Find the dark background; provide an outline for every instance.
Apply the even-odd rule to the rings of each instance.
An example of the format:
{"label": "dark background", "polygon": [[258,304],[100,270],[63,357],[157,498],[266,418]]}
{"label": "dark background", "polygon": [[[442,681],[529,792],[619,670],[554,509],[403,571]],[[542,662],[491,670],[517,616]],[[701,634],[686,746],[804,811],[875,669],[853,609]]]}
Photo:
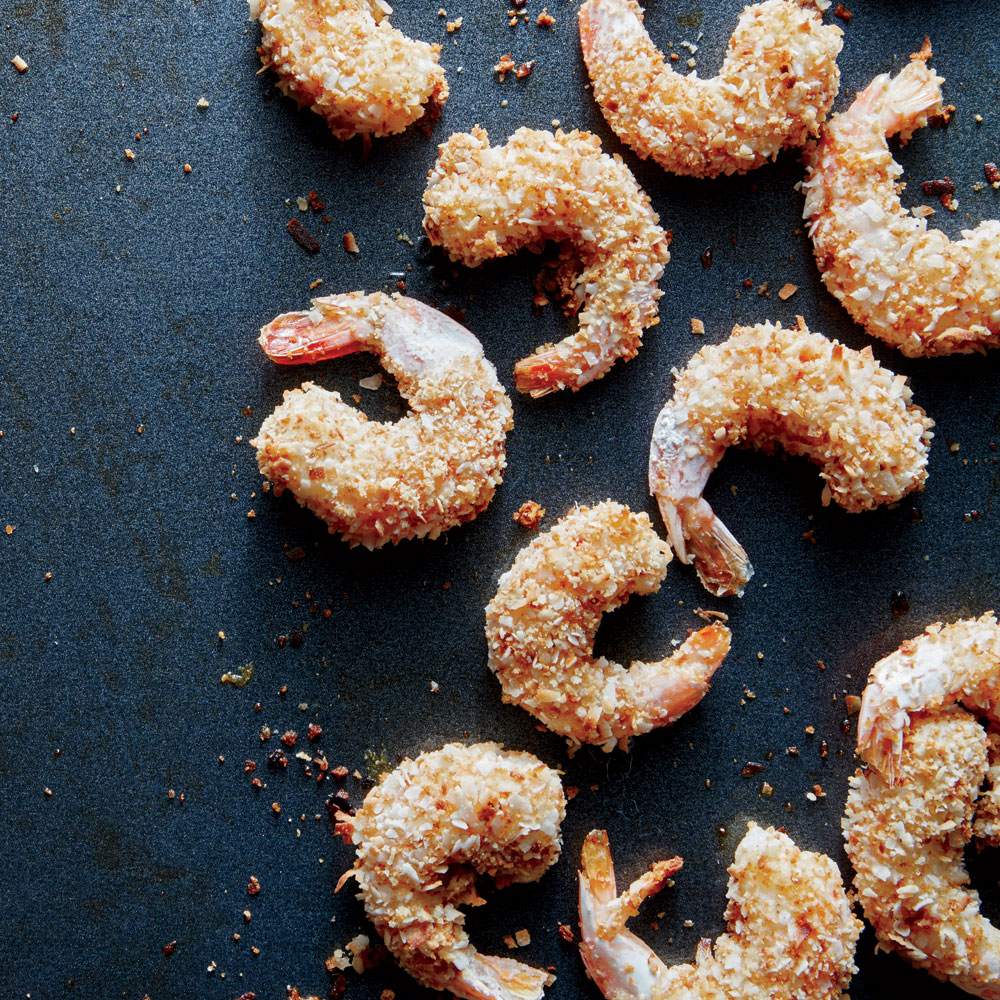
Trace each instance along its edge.
{"label": "dark background", "polygon": [[[564,824],[565,858],[537,885],[504,889],[468,920],[479,949],[507,954],[502,937],[527,926],[533,941],[515,957],[558,969],[552,1000],[598,995],[556,925],[575,922],[576,865],[585,833],[606,826],[623,882],[660,857],[683,854],[684,871],[632,924],[669,963],[692,960],[698,937],[722,933],[727,866],[748,820],[784,826],[801,847],[829,852],[849,875],[839,829],[855,733],[842,731],[845,692],[860,693],[871,664],[932,621],[982,613],[997,604],[998,357],[910,361],[874,342],[875,357],[911,378],[916,399],[937,421],[927,491],[890,509],[858,516],[819,506],[821,483],[809,463],[734,452],[715,473],[706,494],[758,568],[743,599],[715,600],[675,561],[658,596],[635,600],[603,625],[597,649],[620,660],[660,656],[699,622],[695,606],[728,612],[734,647],[704,702],[672,728],[637,739],[630,754],[583,750],[570,761],[563,742],[517,707],[504,707],[486,664],[482,609],[528,534],[510,516],[528,498],[547,507],[546,528],[574,503],[614,498],[659,519],[645,489],[649,431],[672,386],[670,369],[741,322],[805,320],[857,349],[871,342],[822,288],[802,226],[796,153],[743,178],[693,182],[639,162],[608,130],[587,91],[572,2],[549,0],[554,30],[534,26],[541,2],[529,0],[530,23],[508,27],[504,0],[443,0],[462,28],[449,36],[436,3],[399,2],[393,22],[414,36],[441,42],[452,95],[430,140],[414,130],[371,147],[333,142],[321,121],[279,97],[254,52],[260,33],[237,0],[3,0],[0,16],[0,483],[0,590],[0,817],[0,997],[282,997],[286,982],[325,995],[324,957],[370,926],[352,892],[332,893],[354,852],[335,839],[322,800],[338,786],[309,780],[294,757],[284,772],[264,766],[280,732],[319,723],[328,761],[369,774],[452,739],[495,739],[536,753],[579,789]],[[284,390],[309,377],[351,394],[376,418],[404,412],[392,390],[356,387],[378,364],[366,355],[306,371],[272,366],[256,346],[257,329],[278,312],[305,307],[315,278],[322,293],[392,288],[403,271],[410,295],[462,310],[515,399],[506,481],[485,514],[439,539],[371,553],[346,546],[291,500],[262,496],[250,439]],[[633,169],[674,237],[659,316],[638,357],[582,391],[533,400],[513,394],[513,362],[571,327],[554,307],[531,311],[531,255],[472,271],[453,266],[421,239],[421,193],[439,141],[478,122],[500,143],[517,127],[551,125],[594,129]],[[955,117],[948,130],[922,130],[906,150],[907,204],[925,201],[919,181],[950,175],[961,207],[932,217],[951,235],[1000,212],[1000,193],[974,190],[985,160],[1000,160],[1000,69],[995,40],[1000,2],[856,2],[845,32],[840,109],[875,73],[898,68],[930,33]],[[704,33],[696,59],[703,77],[716,71],[740,4],[653,2],[646,18],[652,36],[665,49]],[[894,957],[875,956],[869,931],[859,945],[854,1000],[932,984]],[[428,996],[391,963],[348,978],[347,997]],[[504,54],[537,61],[529,78],[499,83],[490,67]],[[969,852],[990,912],[997,913],[993,859]],[[309,258],[284,230],[294,215],[323,243]],[[220,683],[220,675],[253,661],[256,674],[242,690]],[[293,202],[314,188],[326,203],[329,225]],[[755,294],[761,283],[800,286],[788,302]],[[249,758],[268,787],[256,793],[242,767]],[[368,785],[349,776],[344,784],[356,806]],[[747,760],[768,764],[754,779],[739,776]],[[893,592],[904,591],[910,611],[893,616]],[[346,255],[340,239],[350,229],[361,253]],[[7,62],[17,52],[31,64],[21,76]],[[706,338],[691,336],[690,317],[705,320]],[[815,782],[827,797],[805,799]]]}

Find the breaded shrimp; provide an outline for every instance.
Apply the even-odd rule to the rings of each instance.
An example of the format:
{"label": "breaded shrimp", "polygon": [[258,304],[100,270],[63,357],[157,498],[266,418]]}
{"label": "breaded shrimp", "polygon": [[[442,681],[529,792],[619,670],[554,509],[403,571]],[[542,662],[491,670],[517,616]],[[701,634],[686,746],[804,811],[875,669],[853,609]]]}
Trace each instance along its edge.
{"label": "breaded shrimp", "polygon": [[617,358],[628,360],[637,354],[644,329],[657,323],[658,281],[669,258],[667,234],[662,230],[648,198],[620,158],[602,154],[599,139],[590,133],[518,129],[503,147],[490,147],[488,134],[477,126],[469,133],[457,133],[441,146],[424,195],[424,227],[432,244],[443,246],[453,259],[474,267],[489,259],[506,256],[524,248],[538,253],[548,240],[563,244],[558,279],[568,291],[568,314],[579,310],[579,331],[555,345],[545,345],[515,366],[516,388],[537,397],[567,387],[575,390],[605,374]]}
{"label": "breaded shrimp", "polygon": [[262,28],[262,43],[258,50],[264,66],[276,71],[280,91],[325,118],[334,136],[343,141],[359,134],[378,137],[400,132],[426,115],[436,118],[449,93],[443,70],[438,64],[441,45],[412,40],[390,25],[386,17],[392,9],[384,0],[248,0],[252,17],[259,17]]}
{"label": "breaded shrimp", "polygon": [[651,158],[672,173],[704,177],[747,172],[776,157],[782,149],[799,147],[818,132],[836,96],[840,79],[836,59],[842,46],[842,30],[824,25],[818,12],[791,0],[770,0],[744,8],[718,77],[700,80],[696,71],[686,76],[675,72],[643,27],[643,13],[636,0],[586,0],[579,13],[581,45],[596,99],[610,127],[643,158]]}
{"label": "breaded shrimp", "polygon": [[769,324],[735,328],[727,342],[702,348],[675,378],[675,393],[657,417],[650,448],[649,487],[657,499],[675,553],[682,562],[694,562],[704,586],[717,596],[740,593],[753,572],[744,550],[702,497],[707,480],[729,446],[750,444],[769,452],[779,445],[793,455],[804,455],[821,467],[824,506],[832,499],[847,511],[857,512],[895,501],[924,485],[932,422],[912,401],[908,382],[875,362],[870,347],[859,352],[807,330],[801,319],[798,330]]}
{"label": "breaded shrimp", "polygon": [[510,569],[500,577],[498,591],[485,610],[490,667],[501,681],[504,702],[519,704],[574,747],[582,743],[600,745],[608,753],[617,745],[627,749],[630,737],[673,722],[700,701],[709,689],[709,681],[730,649],[730,631],[723,625],[710,625],[691,636],[670,656],[656,663],[634,662],[629,670],[591,652],[602,614],[625,603],[631,593],[648,594],[658,590],[671,557],[669,547],[656,535],[646,514],[633,514],[627,507],[608,501],[592,508],[578,507],[520,551]]}
{"label": "breaded shrimp", "polygon": [[341,878],[338,889],[352,876],[357,880],[368,916],[401,966],[430,990],[446,990],[469,1000],[538,1000],[553,976],[508,958],[479,954],[468,938],[459,906],[484,904],[475,889],[476,873],[488,875],[500,885],[538,880],[557,859],[561,849],[560,826],[565,814],[565,799],[558,774],[529,753],[504,751],[495,743],[465,745],[454,743],[405,761],[368,794],[356,816],[338,813],[337,832],[359,849],[354,867]]}
{"label": "breaded shrimp", "polygon": [[[874,665],[863,695],[857,746],[868,767],[852,777],[843,826],[847,851],[855,870],[857,897],[883,948],[897,952],[914,965],[988,1000],[1000,1000],[1000,931],[981,914],[979,893],[968,887],[969,877],[963,865],[963,850],[973,835],[997,847],[997,743],[994,728],[1000,720],[1000,628],[992,613],[946,625],[936,624]],[[990,722],[990,735],[977,720],[978,715]]]}
{"label": "breaded shrimp", "polygon": [[807,153],[808,176],[803,186],[806,196],[804,212],[824,284],[869,334],[882,339],[909,357],[973,352],[1000,344],[1000,220],[985,221],[973,230],[962,230],[962,239],[954,242],[905,210],[900,202],[898,179],[903,172],[890,153],[885,137],[899,133],[903,141],[927,123],[929,114],[941,110],[941,78],[924,64],[931,51],[928,43],[897,76],[878,75],[846,112],[832,116],[820,140]]}
{"label": "breaded shrimp", "polygon": [[863,925],[853,914],[836,864],[824,855],[800,850],[785,834],[750,823],[730,869],[726,918],[730,929],[713,943],[702,937],[693,963],[668,967],[645,943],[624,926],[647,896],[659,890],[681,866],[681,858],[659,863],[618,897],[606,832],[592,831],[584,843],[580,888],[581,955],[590,976],[608,1000],[659,1000],[703,997],[707,1000],[839,1000],[855,971],[854,952]]}
{"label": "breaded shrimp", "polygon": [[286,488],[353,546],[359,543],[370,549],[412,537],[436,538],[443,530],[472,519],[488,505],[504,474],[506,432],[512,428],[512,406],[478,340],[468,330],[438,311],[411,298],[358,292],[314,299],[310,312],[282,314],[261,330],[260,343],[269,356],[280,363],[313,362],[362,350],[378,355],[412,409],[403,419],[393,423],[372,422],[340,397],[309,382],[284,394],[284,402],[265,420],[255,441],[259,467],[279,496]]}

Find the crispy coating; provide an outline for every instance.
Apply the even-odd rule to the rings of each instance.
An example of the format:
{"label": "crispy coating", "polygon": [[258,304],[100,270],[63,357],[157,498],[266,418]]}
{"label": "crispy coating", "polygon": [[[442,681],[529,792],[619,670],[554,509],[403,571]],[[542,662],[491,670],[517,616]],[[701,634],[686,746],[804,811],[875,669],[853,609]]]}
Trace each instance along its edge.
{"label": "crispy coating", "polygon": [[657,417],[650,449],[649,486],[658,501],[674,550],[683,563],[693,561],[705,586],[717,595],[740,592],[752,573],[746,554],[701,496],[707,480],[729,446],[750,444],[769,452],[779,445],[792,455],[804,455],[821,467],[824,505],[832,499],[847,511],[858,512],[892,502],[924,486],[932,422],[913,402],[907,380],[876,363],[869,348],[857,352],[807,329],[801,321],[797,330],[769,324],[734,328],[728,341],[701,349],[675,378],[675,393]]}
{"label": "crispy coating", "polygon": [[560,827],[565,814],[565,799],[558,774],[529,753],[504,751],[495,743],[465,745],[454,743],[405,761],[368,794],[356,816],[339,813],[337,831],[358,847],[356,863],[339,884],[354,876],[367,912],[392,955],[424,986],[474,1000],[538,1000],[551,976],[510,959],[479,954],[468,939],[460,906],[484,903],[475,890],[475,874],[489,875],[500,885],[538,880],[558,858],[561,847]]}
{"label": "crispy coating", "polygon": [[325,118],[335,137],[344,140],[359,134],[378,137],[400,132],[429,113],[435,115],[449,94],[443,70],[438,64],[441,45],[412,40],[390,25],[386,16],[392,9],[382,0],[249,0],[252,16],[259,17],[262,28],[262,43],[258,50],[264,65],[276,72],[280,91]]}
{"label": "crispy coating", "polygon": [[924,64],[930,53],[928,46],[894,77],[885,74],[877,77],[846,112],[832,116],[819,142],[808,149],[805,214],[824,285],[838,298],[856,322],[909,357],[973,352],[1000,345],[1000,221],[987,220],[955,241],[904,209],[899,198],[901,168],[892,157],[885,138],[898,132],[904,141],[928,120],[928,114],[941,111],[941,78]]}
{"label": "crispy coating", "polygon": [[486,608],[486,630],[490,666],[502,684],[504,702],[518,704],[575,746],[584,743],[601,745],[605,751],[627,747],[631,737],[673,722],[700,701],[709,690],[709,681],[730,648],[730,630],[714,624],[689,637],[671,656],[655,663],[634,662],[629,669],[592,653],[593,642],[603,614],[624,604],[632,593],[649,594],[658,591],[670,559],[669,547],[657,536],[645,514],[633,514],[627,507],[608,501],[591,508],[577,507],[519,552],[511,568],[501,576],[497,593]]}
{"label": "crispy coating", "polygon": [[392,423],[373,422],[334,393],[309,382],[285,393],[283,402],[263,423],[255,441],[260,471],[272,482],[276,496],[286,489],[351,544],[374,548],[406,538],[436,538],[442,531],[473,518],[489,504],[505,470],[505,437],[512,424],[512,405],[476,338],[453,320],[413,299],[354,293],[313,300],[311,312],[283,314],[265,328],[261,338],[268,352],[285,360],[316,360],[355,350],[368,350],[379,356],[411,408],[404,418]]}
{"label": "crispy coating", "polygon": [[[843,826],[847,852],[854,867],[857,896],[884,949],[898,952],[912,964],[987,1000],[1000,1000],[1000,933],[980,912],[980,900],[963,865],[963,850],[973,835],[996,847],[997,843],[998,764],[996,726],[1000,699],[1000,628],[990,612],[977,620],[962,620],[946,626],[937,623],[874,666],[865,691],[859,723],[859,750],[869,766],[852,777]],[[984,716],[992,726],[989,735],[975,717]]]}
{"label": "crispy coating", "polygon": [[610,127],[643,158],[651,158],[672,173],[704,177],[747,172],[774,158],[782,149],[799,147],[818,132],[836,97],[840,78],[836,60],[842,46],[842,32],[837,26],[823,25],[819,12],[792,0],[770,0],[744,8],[718,76],[699,80],[696,70],[687,76],[676,73],[643,27],[643,12],[636,0],[586,0],[579,13],[581,45],[596,99]]}
{"label": "crispy coating", "polygon": [[799,849],[786,834],[750,823],[731,866],[725,917],[730,929],[713,943],[703,937],[699,943],[695,963],[669,967],[624,925],[644,898],[664,886],[666,878],[680,867],[680,859],[660,863],[617,898],[608,840],[603,830],[590,833],[584,846],[580,886],[581,953],[589,975],[608,1000],[742,1000],[765,997],[774,1000],[839,1000],[855,971],[854,952],[863,925],[853,914],[836,864],[827,856]]}
{"label": "crispy coating", "polygon": [[469,133],[456,133],[441,145],[424,194],[424,226],[431,243],[445,247],[452,259],[474,267],[489,259],[506,256],[524,248],[538,253],[549,240],[563,244],[557,281],[568,291],[568,312],[579,310],[579,330],[556,345],[545,345],[515,366],[517,388],[536,397],[567,386],[575,390],[605,374],[617,358],[632,359],[640,348],[643,329],[657,323],[658,281],[669,258],[667,234],[662,230],[648,198],[620,158],[602,154],[599,138],[589,133],[518,129],[503,147],[490,147],[488,134],[477,126]]}

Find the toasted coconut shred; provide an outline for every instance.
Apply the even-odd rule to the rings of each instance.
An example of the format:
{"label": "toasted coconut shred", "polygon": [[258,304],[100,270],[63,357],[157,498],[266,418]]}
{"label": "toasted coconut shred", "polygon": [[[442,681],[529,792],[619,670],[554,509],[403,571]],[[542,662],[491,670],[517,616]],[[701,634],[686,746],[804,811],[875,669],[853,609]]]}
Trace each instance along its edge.
{"label": "toasted coconut shred", "polygon": [[648,198],[620,158],[602,154],[599,138],[589,133],[518,129],[504,146],[490,147],[488,133],[477,126],[469,133],[456,133],[441,145],[424,194],[424,227],[432,244],[443,246],[452,258],[474,268],[489,259],[506,256],[524,248],[538,253],[549,240],[563,244],[556,278],[565,291],[567,312],[579,312],[579,331],[555,345],[546,345],[514,367],[518,390],[538,396],[563,388],[577,389],[605,374],[617,358],[628,360],[637,354],[644,329],[657,322],[658,281],[669,258],[667,234],[662,230]]}
{"label": "toasted coconut shred", "polygon": [[793,0],[770,0],[744,9],[718,76],[700,80],[696,71],[686,77],[674,71],[643,27],[643,13],[636,0],[586,0],[579,13],[581,44],[596,99],[611,128],[643,158],[651,158],[670,172],[703,177],[747,172],[775,157],[782,149],[802,146],[810,136],[817,134],[836,97],[840,78],[836,60],[842,45],[842,29],[822,23],[820,13]]}
{"label": "toasted coconut shred", "polygon": [[355,877],[368,915],[399,963],[424,986],[475,1000],[488,996],[538,1000],[551,977],[546,973],[510,959],[479,954],[468,938],[460,906],[484,903],[475,890],[476,873],[487,875],[502,884],[537,881],[560,856],[560,826],[565,814],[565,799],[558,774],[529,753],[504,751],[495,743],[465,745],[454,743],[404,762],[369,793],[355,818],[339,812],[337,831],[358,848],[356,864],[340,881]]}
{"label": "toasted coconut shred", "polygon": [[701,495],[707,480],[729,446],[749,444],[770,452],[778,445],[793,455],[803,455],[821,467],[824,505],[832,500],[849,512],[859,512],[892,502],[924,486],[933,422],[913,401],[907,380],[875,362],[870,347],[858,352],[803,327],[789,329],[769,324],[734,328],[729,340],[702,348],[676,376],[674,395],[657,417],[650,448],[649,485],[658,502],[674,550],[681,562],[694,562],[705,585],[717,594],[739,593],[753,571],[745,552]]}
{"label": "toasted coconut shred", "polygon": [[806,196],[804,211],[824,284],[864,329],[911,357],[964,353],[1000,346],[1000,220],[986,220],[954,241],[901,206],[898,181],[903,172],[889,150],[885,137],[898,133],[904,142],[942,108],[941,77],[925,65],[931,49],[928,45],[896,76],[879,75],[857,98],[848,110],[831,118],[821,138],[807,153],[808,175],[802,186]]}
{"label": "toasted coconut shred", "polygon": [[[962,853],[972,836],[982,845],[1000,846],[1000,739],[995,728],[1000,719],[1000,628],[992,613],[946,625],[936,624],[874,665],[863,696],[858,732],[858,749],[869,766],[852,777],[843,824],[847,853],[854,867],[857,897],[883,948],[898,953],[915,966],[987,1000],[1000,999],[1000,932],[980,912],[980,895],[969,886]],[[985,730],[977,717],[984,717],[990,728]]]}
{"label": "toasted coconut shred", "polygon": [[633,514],[627,507],[610,501],[593,506],[576,508],[519,552],[512,567],[500,577],[498,591],[485,611],[490,666],[502,684],[504,702],[519,704],[575,747],[582,743],[601,745],[605,751],[627,746],[631,737],[671,723],[697,704],[709,690],[709,681],[729,650],[731,633],[722,625],[710,625],[691,636],[671,655],[658,662],[634,662],[629,669],[592,653],[593,642],[603,614],[625,603],[631,593],[648,594],[658,591],[671,557],[668,545],[655,533],[646,514]]}
{"label": "toasted coconut shred", "polygon": [[389,5],[379,0],[249,0],[252,16],[258,16],[262,27],[262,43],[258,50],[264,65],[277,73],[280,91],[323,117],[336,137],[343,140],[361,134],[378,137],[400,132],[430,111],[444,104],[449,93],[443,70],[438,63],[440,46],[410,39],[388,23]]}

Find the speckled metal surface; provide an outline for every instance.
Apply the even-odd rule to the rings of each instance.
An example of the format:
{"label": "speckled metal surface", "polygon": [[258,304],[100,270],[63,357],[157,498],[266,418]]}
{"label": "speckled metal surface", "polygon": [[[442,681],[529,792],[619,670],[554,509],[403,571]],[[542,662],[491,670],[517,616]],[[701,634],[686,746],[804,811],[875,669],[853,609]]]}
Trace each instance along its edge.
{"label": "speckled metal surface", "polygon": [[[648,904],[632,925],[670,962],[692,959],[698,938],[722,932],[727,865],[748,819],[784,826],[802,847],[829,852],[848,874],[838,824],[853,764],[844,693],[860,693],[869,666],[925,625],[998,605],[997,442],[1000,440],[998,356],[910,361],[874,343],[877,359],[911,377],[916,399],[937,421],[928,489],[912,500],[865,516],[820,507],[816,471],[804,461],[732,454],[709,487],[709,499],[746,547],[758,571],[742,600],[715,601],[675,562],[660,593],[608,616],[598,649],[617,658],[651,657],[698,623],[696,607],[726,610],[735,645],[710,694],[675,726],[637,740],[631,753],[568,756],[562,741],[501,702],[486,664],[482,609],[528,534],[511,519],[518,505],[533,498],[546,508],[548,526],[572,504],[611,497],[646,511],[647,436],[671,387],[670,373],[703,343],[688,322],[701,317],[709,342],[723,339],[734,322],[795,319],[861,348],[869,341],[821,286],[801,224],[800,166],[793,154],[743,179],[673,179],[621,147],[591,102],[575,30],[575,3],[549,0],[553,29],[508,26],[504,0],[444,4],[461,29],[448,35],[437,5],[400,0],[394,21],[414,36],[440,42],[453,93],[430,140],[415,131],[373,145],[339,144],[257,73],[257,31],[240,2],[215,0],[6,0],[0,13],[0,995],[7,997],[232,998],[247,992],[279,1000],[287,982],[325,996],[324,958],[369,926],[351,892],[332,893],[353,852],[334,838],[323,799],[339,786],[306,778],[294,756],[285,770],[267,768],[264,755],[292,728],[306,748],[367,774],[446,740],[494,739],[535,752],[579,788],[564,825],[565,857],[539,884],[491,893],[468,927],[481,950],[508,953],[503,938],[526,926],[532,942],[517,957],[540,966],[555,966],[552,1000],[596,996],[573,946],[557,937],[557,924],[575,923],[575,876],[583,836],[607,828],[624,878],[669,855],[686,858],[675,887]],[[484,515],[435,542],[351,551],[288,498],[264,497],[248,441],[284,391],[307,373],[270,365],[254,339],[274,313],[303,307],[317,278],[322,292],[392,287],[402,271],[410,295],[462,309],[511,391],[513,363],[537,342],[561,337],[568,324],[554,308],[532,311],[530,255],[470,271],[449,264],[422,240],[420,195],[438,143],[453,131],[484,125],[496,142],[521,125],[594,129],[610,151],[622,152],[675,237],[662,285],[661,319],[636,360],[579,393],[516,399],[506,481]],[[1000,194],[978,191],[984,161],[1000,159],[999,2],[855,2],[846,29],[839,108],[877,72],[897,67],[930,34],[956,115],[949,129],[919,132],[903,155],[910,203],[924,199],[916,181],[948,175],[956,183],[961,208],[933,218],[950,233],[1000,212]],[[697,39],[703,75],[717,67],[739,3],[652,2],[646,19],[662,46]],[[935,996],[959,996],[872,945],[867,931],[859,949],[858,1000],[935,986]],[[363,391],[356,380],[378,369],[371,357],[343,359],[306,374],[361,400],[374,417],[401,413],[392,390]],[[428,996],[390,963],[347,979],[347,997]],[[490,67],[503,55],[536,60],[528,79],[498,82]],[[988,911],[997,914],[990,856],[969,853]],[[287,235],[285,223],[295,215],[323,244],[310,258]],[[315,189],[331,221],[298,212],[294,198]],[[239,690],[219,676],[253,662],[255,673]],[[792,281],[800,290],[787,302],[755,293]],[[910,611],[894,617],[890,597],[903,590]],[[350,776],[343,784],[358,805],[366,786]],[[739,775],[747,760],[767,763],[752,779]],[[342,234],[353,230],[361,252],[344,252]],[[26,74],[8,64],[16,52],[30,63]],[[813,803],[805,795],[818,782],[826,796]],[[255,791],[244,760],[267,787]]]}

